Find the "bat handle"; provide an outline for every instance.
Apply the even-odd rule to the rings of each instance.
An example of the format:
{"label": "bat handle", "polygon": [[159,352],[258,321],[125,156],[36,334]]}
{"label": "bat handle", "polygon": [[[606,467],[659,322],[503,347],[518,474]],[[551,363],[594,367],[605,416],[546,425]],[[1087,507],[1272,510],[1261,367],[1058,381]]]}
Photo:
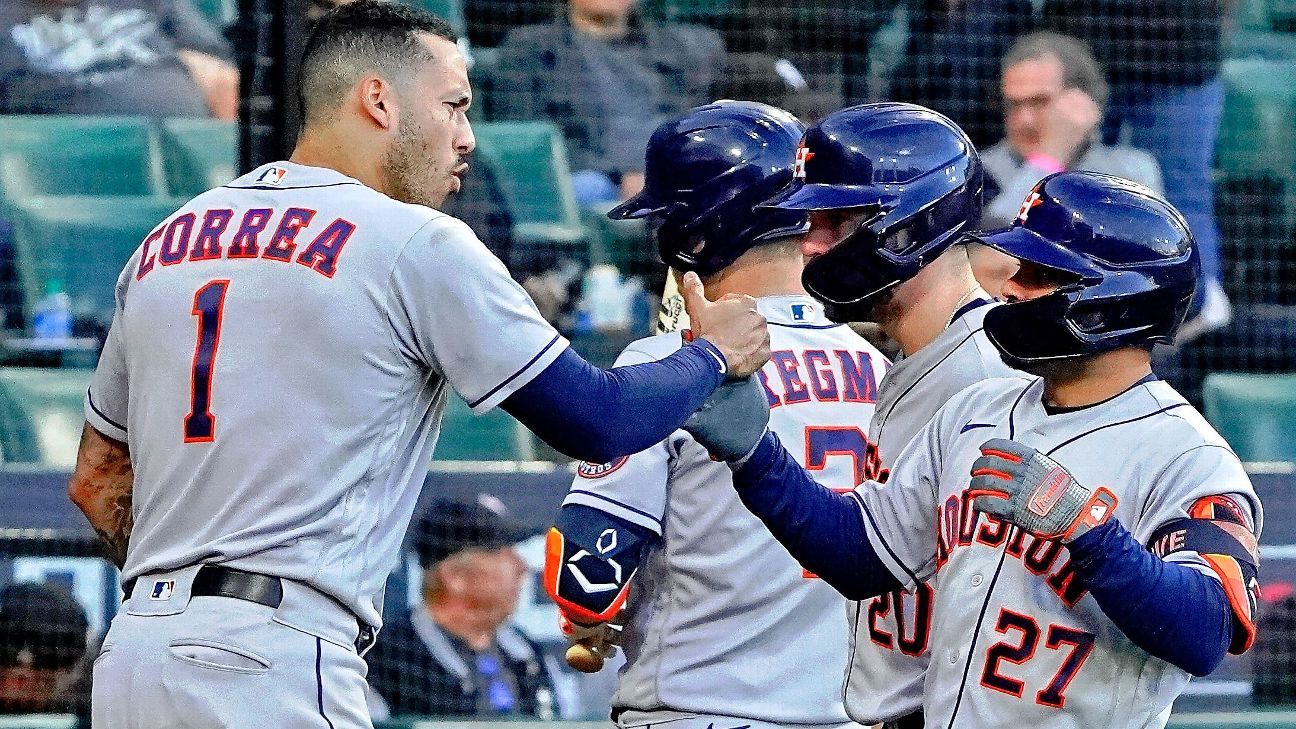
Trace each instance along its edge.
{"label": "bat handle", "polygon": [[598,642],[588,642],[583,641],[571,644],[565,654],[565,659],[569,666],[578,671],[585,673],[595,673],[601,670],[605,661],[603,649]]}

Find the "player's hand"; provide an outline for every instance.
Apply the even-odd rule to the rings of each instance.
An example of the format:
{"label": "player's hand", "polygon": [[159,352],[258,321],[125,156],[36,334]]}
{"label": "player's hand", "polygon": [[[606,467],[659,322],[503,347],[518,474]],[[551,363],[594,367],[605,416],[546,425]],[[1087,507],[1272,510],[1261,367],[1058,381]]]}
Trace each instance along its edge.
{"label": "player's hand", "polygon": [[689,433],[716,459],[731,462],[740,460],[753,450],[764,434],[769,421],[769,403],[765,392],[756,375],[749,375],[746,379],[721,385],[694,414],[687,419],[682,428]]}
{"label": "player's hand", "polygon": [[616,647],[620,640],[622,626],[615,622],[604,622],[588,624],[572,620],[560,611],[559,616],[559,628],[570,645],[565,657],[569,665],[576,670],[587,673],[595,673],[602,669],[604,661],[616,655]]}
{"label": "player's hand", "polygon": [[1038,537],[1069,542],[1108,520],[1115,511],[1117,497],[1104,486],[1093,492],[1077,483],[1070,473],[1058,463],[1035,449],[1010,440],[997,438],[986,441],[981,447],[982,456],[973,463],[970,490],[976,509],[999,517]]}
{"label": "player's hand", "polygon": [[768,361],[770,354],[770,338],[765,317],[758,312],[755,299],[747,295],[728,294],[713,303],[706,298],[700,278],[692,271],[683,276],[681,292],[694,336],[706,339],[718,349],[725,358],[729,378],[742,379],[753,374]]}
{"label": "player's hand", "polygon": [[1091,138],[1101,120],[1101,112],[1096,102],[1084,92],[1078,89],[1068,89],[1053,100],[1046,109],[1040,148],[1042,152],[1054,158],[1064,166],[1069,166],[1084,143]]}

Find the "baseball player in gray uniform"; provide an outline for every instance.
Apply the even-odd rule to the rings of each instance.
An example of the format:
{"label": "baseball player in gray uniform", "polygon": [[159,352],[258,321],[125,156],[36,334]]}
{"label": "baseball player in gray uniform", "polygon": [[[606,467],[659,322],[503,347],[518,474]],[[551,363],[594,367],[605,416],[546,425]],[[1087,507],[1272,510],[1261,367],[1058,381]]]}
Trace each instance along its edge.
{"label": "baseball player in gray uniform", "polygon": [[[941,405],[964,388],[988,378],[1014,375],[984,334],[982,320],[995,303],[975,280],[963,234],[975,225],[981,209],[982,171],[976,150],[964,132],[948,119],[926,108],[910,104],[882,103],[852,107],[830,114],[807,131],[802,145],[798,179],[771,204],[774,209],[810,211],[811,229],[805,240],[807,290],[823,302],[833,321],[872,321],[900,345],[903,355],[880,381],[877,406],[869,427],[869,440],[877,445],[884,467],[890,466]],[[850,717],[867,724],[886,722],[889,727],[922,727],[922,682],[927,661],[935,580],[927,580],[911,591],[898,590],[849,606],[853,638],[846,693]],[[909,163],[901,178],[886,162],[904,147]],[[845,297],[836,282],[845,268],[859,283]],[[935,211],[939,225],[924,224],[929,211]]]}
{"label": "baseball player in gray uniform", "polygon": [[845,496],[816,485],[763,426],[768,411],[755,381],[724,390],[684,427],[711,452],[733,464],[738,495],[800,561],[850,597],[861,598],[941,575],[933,609],[930,661],[923,688],[927,727],[1163,727],[1189,677],[1209,674],[1227,652],[1243,653],[1253,642],[1262,508],[1236,455],[1185,400],[1150,371],[1151,346],[1172,340],[1188,309],[1200,265],[1185,221],[1164,199],[1135,183],[1096,173],[1067,172],[1047,177],[1032,191],[1012,228],[976,235],[979,241],[1018,259],[1021,267],[1002,289],[1007,303],[986,313],[985,332],[1007,363],[1036,377],[991,379],[962,391],[944,405],[898,458],[886,484],[869,481]]}
{"label": "baseball player in gray uniform", "polygon": [[363,654],[379,628],[384,580],[394,566],[436,438],[449,387],[480,412],[501,405],[555,447],[576,457],[603,461],[646,448],[672,433],[728,375],[751,374],[768,358],[768,334],[750,296],[706,303],[696,276],[682,283],[697,337],[662,361],[605,372],[586,364],[538,314],[529,298],[464,224],[432,209],[454,190],[474,141],[465,113],[471,99],[463,58],[443,20],[396,4],[362,0],[324,16],[310,37],[300,76],[306,128],[291,161],[269,164],[194,199],[156,227],[128,262],[117,282],[115,319],[86,399],[86,427],[70,492],[123,568],[126,602],[112,624],[95,667],[93,709],[95,727],[371,726],[365,707]]}
{"label": "baseball player in gray uniform", "polygon": [[[662,724],[679,727],[849,726],[841,689],[849,640],[844,599],[830,586],[806,572],[737,500],[729,468],[713,459],[682,430],[652,448],[606,464],[582,464],[550,538],[544,584],[564,612],[570,638],[587,641],[621,610],[621,643],[628,657],[612,701],[613,717],[622,728]],[[809,227],[805,212],[754,208],[791,181],[802,125],[787,112],[754,102],[722,101],[691,110],[657,128],[646,150],[646,190],[609,213],[616,217],[645,217],[664,261],[677,271],[695,271],[704,277],[709,294],[738,291],[755,296],[771,327],[772,359],[758,374],[772,410],[771,425],[823,482],[843,490],[881,473],[877,453],[860,426],[873,415],[878,384],[888,364],[881,353],[846,326],[830,322],[801,286],[801,237]],[[661,359],[682,345],[679,333],[666,333],[630,344],[618,362],[628,364]]]}

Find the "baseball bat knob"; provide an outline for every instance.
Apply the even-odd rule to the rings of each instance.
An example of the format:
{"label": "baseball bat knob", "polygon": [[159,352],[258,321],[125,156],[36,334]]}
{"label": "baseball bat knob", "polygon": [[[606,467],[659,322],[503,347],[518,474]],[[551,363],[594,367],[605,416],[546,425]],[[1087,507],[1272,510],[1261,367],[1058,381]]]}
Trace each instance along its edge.
{"label": "baseball bat knob", "polygon": [[604,664],[604,656],[601,648],[581,643],[575,643],[568,648],[565,654],[565,659],[569,666],[578,671],[585,673],[595,673],[601,670]]}

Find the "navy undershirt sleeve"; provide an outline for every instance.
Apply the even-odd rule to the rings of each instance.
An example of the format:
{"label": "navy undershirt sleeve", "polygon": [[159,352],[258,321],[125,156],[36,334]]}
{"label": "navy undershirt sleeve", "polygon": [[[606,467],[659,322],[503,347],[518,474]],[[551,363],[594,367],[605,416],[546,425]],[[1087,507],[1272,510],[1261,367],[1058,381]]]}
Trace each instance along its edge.
{"label": "navy undershirt sleeve", "polygon": [[723,355],[711,343],[699,338],[661,360],[604,370],[592,365],[568,348],[543,371],[503,401],[502,407],[549,445],[567,456],[601,464],[645,449],[665,439],[704,403],[725,378]]}
{"label": "navy undershirt sleeve", "polygon": [[901,584],[881,562],[865,533],[864,520],[858,503],[849,494],[839,494],[817,483],[791,456],[772,432],[767,432],[755,449],[734,471],[734,484],[744,505],[761,520],[775,537],[804,568],[814,573],[847,598],[858,601],[900,588]]}
{"label": "navy undershirt sleeve", "polygon": [[1232,614],[1224,588],[1218,581],[1185,565],[1164,561],[1144,548],[1119,522],[1112,520],[1075,539],[1067,546],[1078,574],[1105,614],[1135,644],[1150,654],[1200,677],[1211,673],[1224,657],[1232,638]]}

